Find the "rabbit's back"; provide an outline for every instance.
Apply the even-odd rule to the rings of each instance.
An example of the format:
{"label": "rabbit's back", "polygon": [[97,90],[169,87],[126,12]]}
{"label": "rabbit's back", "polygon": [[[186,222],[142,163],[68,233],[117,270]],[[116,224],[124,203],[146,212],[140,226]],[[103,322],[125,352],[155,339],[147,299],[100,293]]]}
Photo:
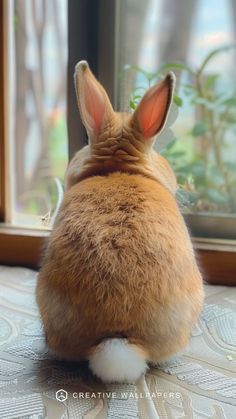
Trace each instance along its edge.
{"label": "rabbit's back", "polygon": [[[51,240],[52,247],[57,244],[62,250],[68,248],[64,255],[54,253],[60,261],[65,257],[71,257],[68,269],[70,264],[89,267],[88,271],[94,274],[98,281],[108,282],[108,278],[117,278],[119,285],[127,276],[126,285],[128,280],[132,285],[148,285],[147,273],[154,270],[156,277],[157,273],[161,281],[161,268],[165,266],[165,273],[170,269],[172,273],[180,268],[179,264],[183,264],[183,257],[189,261],[192,260],[192,250],[190,240],[184,222],[174,199],[168,191],[155,181],[136,175],[115,173],[102,177],[98,176],[85,180],[71,188],[66,195]],[[61,246],[62,241],[66,246]],[[76,282],[81,280],[79,276]]]}

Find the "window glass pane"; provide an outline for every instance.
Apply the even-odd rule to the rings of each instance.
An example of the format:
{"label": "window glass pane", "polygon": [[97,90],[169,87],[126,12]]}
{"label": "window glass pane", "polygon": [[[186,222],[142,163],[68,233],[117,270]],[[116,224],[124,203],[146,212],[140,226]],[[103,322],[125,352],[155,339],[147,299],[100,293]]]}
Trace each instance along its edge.
{"label": "window glass pane", "polygon": [[9,117],[11,140],[11,152],[12,160],[11,165],[12,205],[11,220],[13,224],[40,228],[47,227],[58,202],[61,182],[66,167],[68,155],[67,146],[66,115],[66,77],[67,55],[67,0],[31,0],[15,0],[9,2],[9,46],[10,56],[9,107],[11,111]]}
{"label": "window glass pane", "polygon": [[154,83],[168,71],[173,70],[177,77],[177,85],[175,102],[180,114],[173,126],[174,135],[166,143],[161,152],[167,157],[175,171],[181,188],[179,196],[185,207],[186,212],[202,214],[222,214],[234,217],[236,210],[236,96],[235,63],[236,4],[235,0],[219,0],[216,5],[215,0],[153,0],[145,1],[126,0],[122,3],[119,33],[120,48],[118,70],[121,75],[118,102],[120,109],[128,109],[132,97],[131,107],[133,107],[150,83]]}

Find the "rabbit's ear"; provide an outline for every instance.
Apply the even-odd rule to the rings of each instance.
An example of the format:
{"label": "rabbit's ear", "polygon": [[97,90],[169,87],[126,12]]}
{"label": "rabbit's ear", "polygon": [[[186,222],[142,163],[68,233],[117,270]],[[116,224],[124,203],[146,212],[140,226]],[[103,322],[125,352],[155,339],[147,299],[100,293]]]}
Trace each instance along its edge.
{"label": "rabbit's ear", "polygon": [[141,100],[132,117],[132,121],[145,138],[150,138],[156,135],[161,131],[164,126],[168,114],[169,108],[171,104],[172,98],[175,82],[175,75],[171,72],[167,74],[167,75],[163,81],[152,87],[148,90]]}
{"label": "rabbit's ear", "polygon": [[92,73],[86,61],[81,61],[76,65],[74,77],[78,104],[83,123],[89,135],[91,141],[95,141],[99,134],[104,123],[112,118],[114,112],[109,99],[104,89]]}

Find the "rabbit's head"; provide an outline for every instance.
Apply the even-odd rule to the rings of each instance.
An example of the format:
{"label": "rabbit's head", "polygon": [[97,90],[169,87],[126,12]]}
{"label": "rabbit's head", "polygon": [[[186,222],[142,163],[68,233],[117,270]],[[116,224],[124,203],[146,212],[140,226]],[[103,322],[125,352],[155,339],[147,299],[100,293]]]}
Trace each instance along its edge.
{"label": "rabbit's head", "polygon": [[86,61],[80,61],[77,65],[75,71],[75,84],[80,115],[89,137],[89,144],[79,151],[70,162],[65,177],[65,188],[67,189],[81,180],[94,175],[104,175],[117,171],[143,175],[156,180],[160,182],[174,194],[177,188],[175,176],[167,161],[160,155],[155,152],[153,148],[154,141],[163,128],[167,117],[172,98],[175,81],[174,73],[169,73],[164,80],[149,89],[145,94],[133,114],[115,112],[104,89],[91,72]]}

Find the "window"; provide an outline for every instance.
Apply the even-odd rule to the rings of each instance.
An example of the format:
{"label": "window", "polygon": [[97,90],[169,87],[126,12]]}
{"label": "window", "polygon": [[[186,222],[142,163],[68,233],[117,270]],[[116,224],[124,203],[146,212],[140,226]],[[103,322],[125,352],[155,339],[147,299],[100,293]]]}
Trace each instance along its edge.
{"label": "window", "polygon": [[118,31],[119,35],[119,56],[117,62],[117,72],[120,76],[120,85],[118,91],[117,104],[122,109],[134,106],[147,87],[161,78],[166,71],[173,70],[177,77],[177,85],[175,101],[179,108],[179,115],[173,127],[174,136],[168,138],[161,151],[168,159],[175,171],[180,186],[179,197],[183,206],[183,211],[197,235],[236,238],[236,156],[235,152],[236,130],[236,99],[235,58],[236,54],[235,35],[235,15],[236,5],[234,0],[220,0],[215,8],[215,0],[182,0],[177,2],[173,0],[151,0],[147,2],[124,0],[121,7]]}
{"label": "window", "polygon": [[27,226],[41,229],[50,226],[50,221],[57,206],[62,187],[61,182],[66,168],[68,157],[66,118],[66,103],[67,39],[67,0],[48,1],[44,0],[28,2],[28,1],[13,0],[8,2],[8,19],[9,73],[8,112],[7,123],[9,127],[10,155],[11,159],[9,174],[11,185],[10,208],[10,221],[12,225]]}

